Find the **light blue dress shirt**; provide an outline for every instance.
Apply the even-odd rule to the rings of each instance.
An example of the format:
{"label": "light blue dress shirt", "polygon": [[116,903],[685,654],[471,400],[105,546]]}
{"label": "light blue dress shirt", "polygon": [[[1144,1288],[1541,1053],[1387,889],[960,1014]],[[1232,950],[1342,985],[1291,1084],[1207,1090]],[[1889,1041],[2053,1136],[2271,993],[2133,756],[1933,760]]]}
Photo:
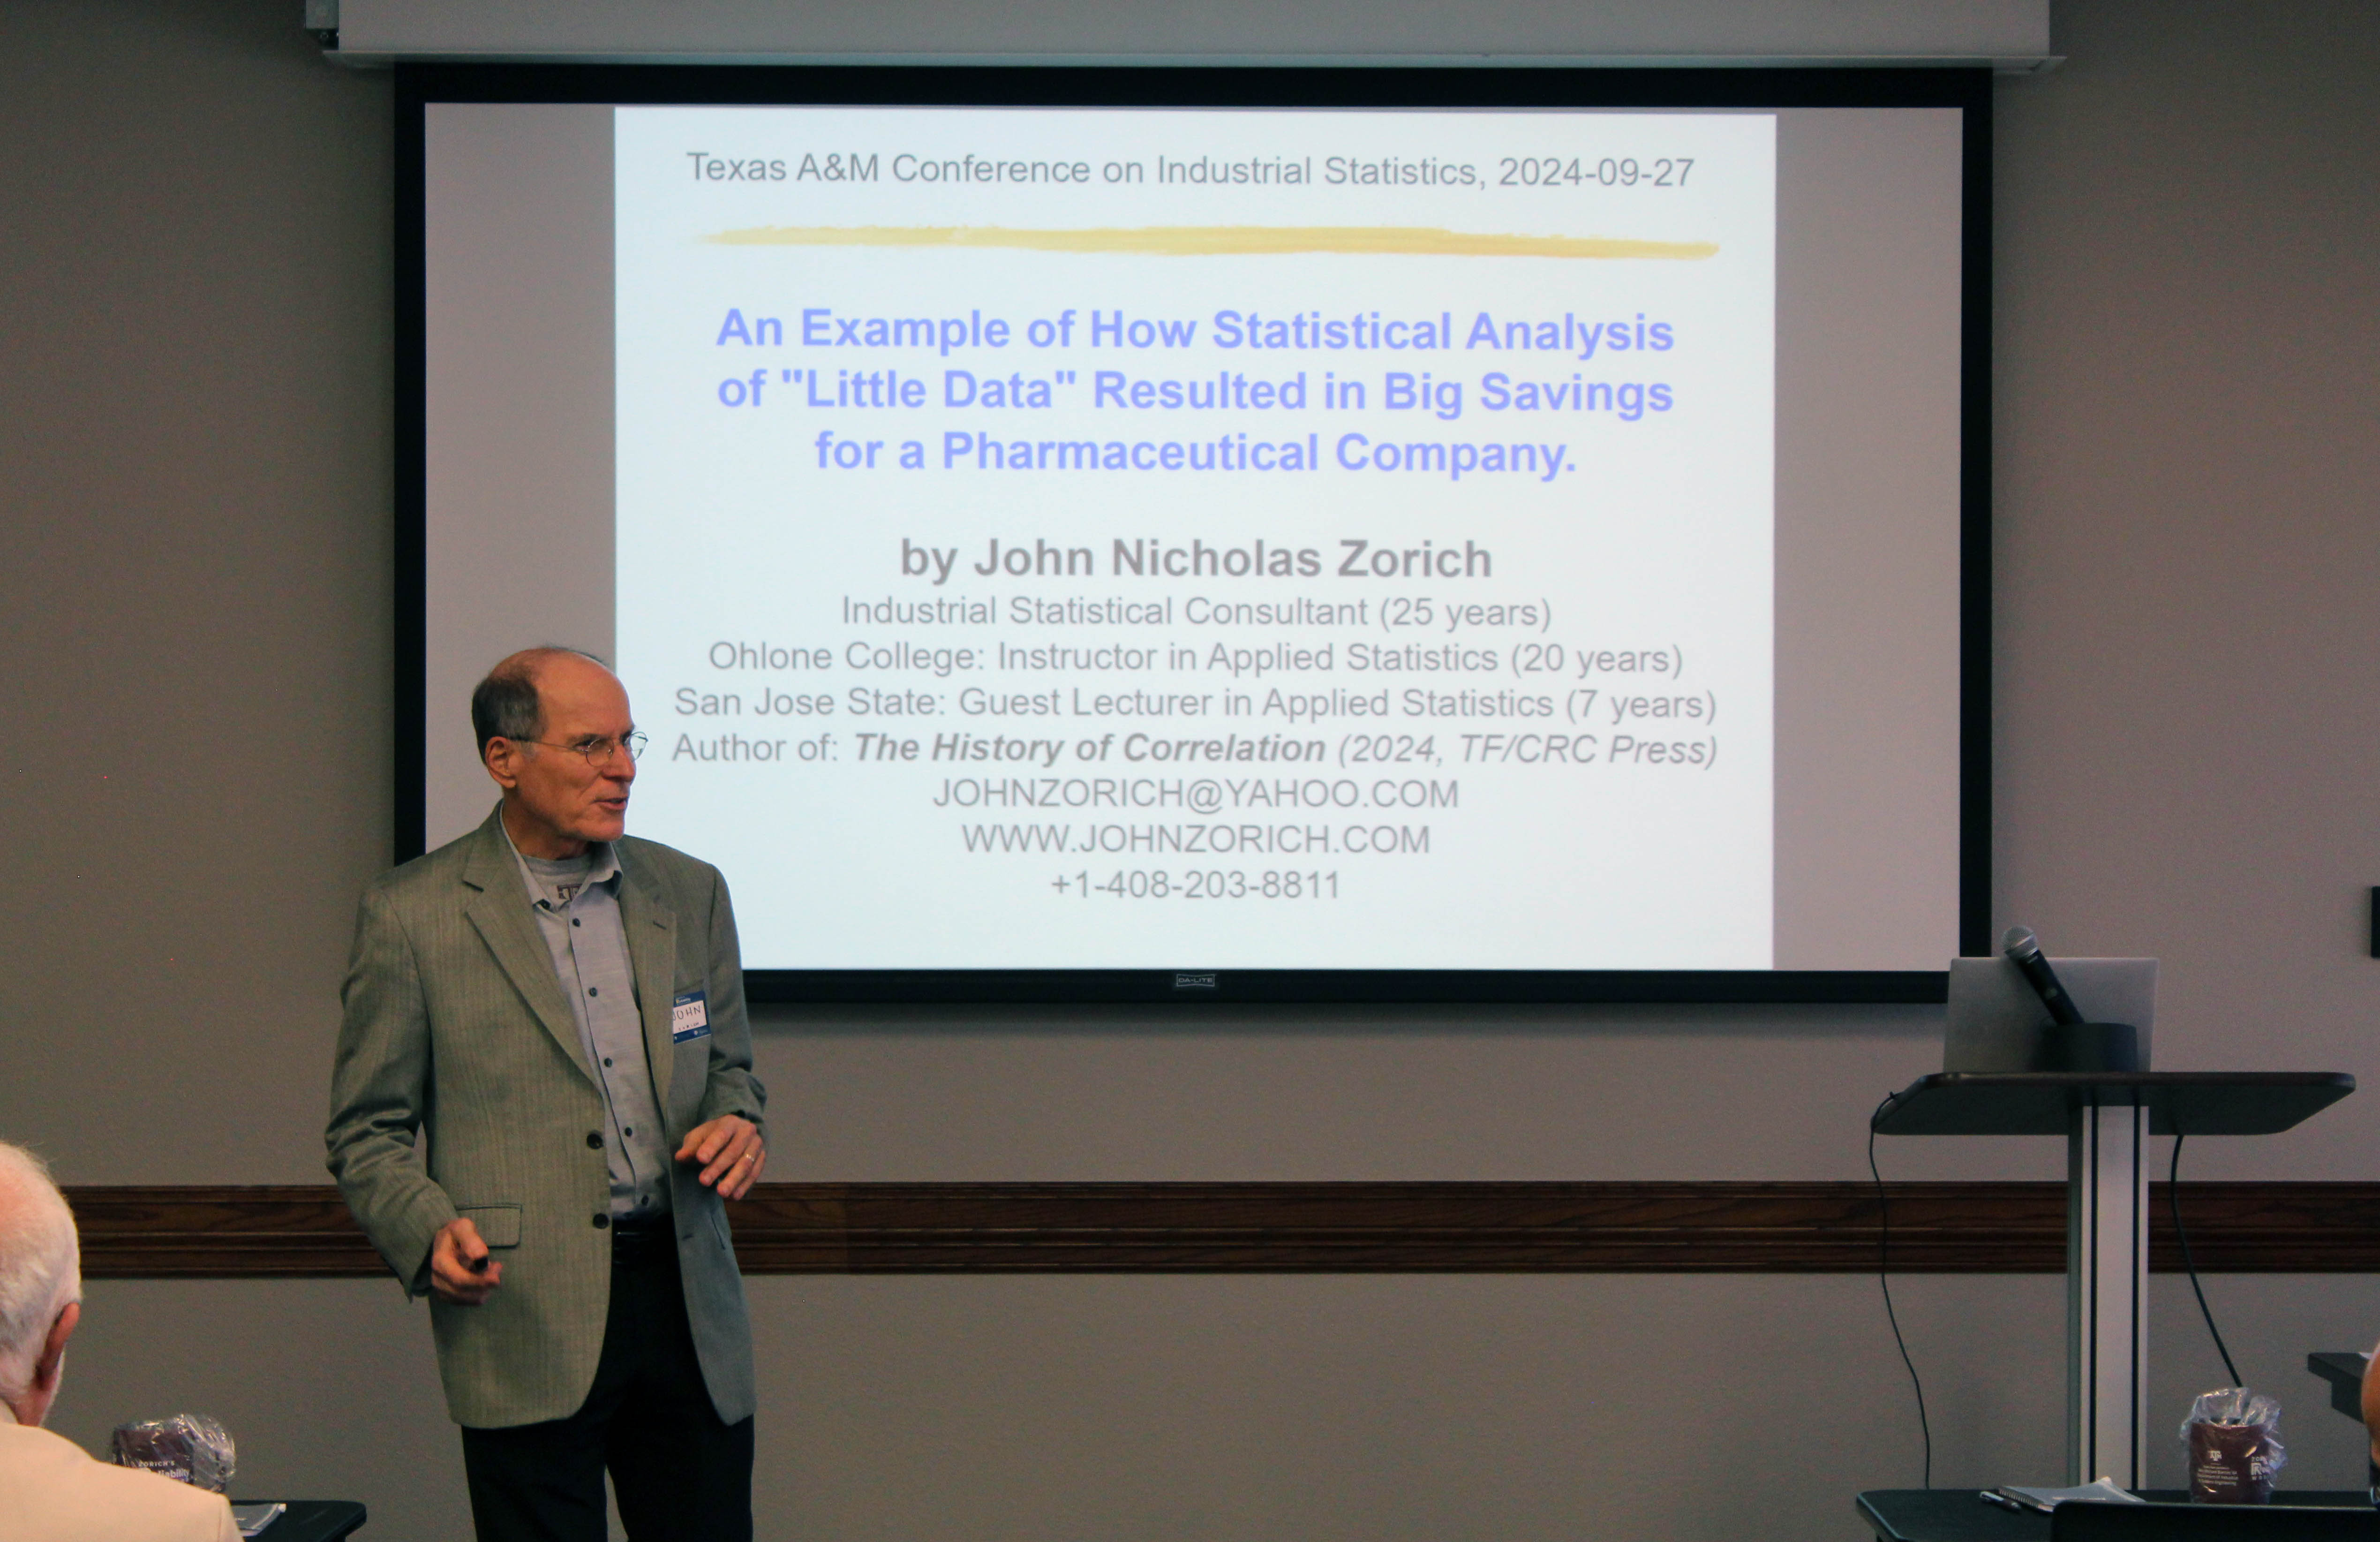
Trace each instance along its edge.
{"label": "light blue dress shirt", "polygon": [[671,1212],[669,1151],[646,1050],[639,1006],[618,900],[621,868],[613,846],[599,842],[580,857],[556,862],[525,856],[515,848],[531,905],[606,1103],[604,1144],[610,1178],[611,1213],[615,1218],[648,1219]]}

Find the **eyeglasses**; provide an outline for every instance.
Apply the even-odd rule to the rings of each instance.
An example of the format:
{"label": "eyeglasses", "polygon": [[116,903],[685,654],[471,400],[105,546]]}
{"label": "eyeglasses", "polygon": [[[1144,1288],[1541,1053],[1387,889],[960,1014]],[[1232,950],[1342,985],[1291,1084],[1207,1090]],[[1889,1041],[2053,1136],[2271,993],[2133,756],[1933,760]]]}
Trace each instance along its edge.
{"label": "eyeglasses", "polygon": [[624,736],[588,736],[567,743],[523,739],[515,742],[568,750],[579,754],[591,768],[599,768],[610,762],[615,752],[625,750],[632,762],[639,759],[649,742],[644,732],[633,730]]}

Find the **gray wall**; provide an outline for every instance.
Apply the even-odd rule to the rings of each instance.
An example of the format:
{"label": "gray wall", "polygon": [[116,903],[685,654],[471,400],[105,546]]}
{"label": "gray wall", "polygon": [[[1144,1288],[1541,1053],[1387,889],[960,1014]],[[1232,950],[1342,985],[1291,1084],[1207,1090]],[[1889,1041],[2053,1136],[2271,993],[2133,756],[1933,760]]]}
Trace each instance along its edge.
{"label": "gray wall", "polygon": [[[315,59],[289,4],[14,0],[0,14],[0,711],[17,739],[0,766],[0,1011],[8,1026],[0,1131],[48,1150],[69,1183],[320,1182],[320,1111],[352,896],[389,849],[390,84]],[[2060,72],[1999,88],[1996,444],[1998,906],[2071,952],[2162,955],[2161,1064],[2376,1071],[2366,1028],[2380,970],[2362,952],[2362,887],[2380,880],[2380,528],[2359,504],[2380,479],[2372,398],[2380,142],[2368,131],[2380,12],[2363,6],[2067,2],[2058,12]],[[1852,1536],[1851,1490],[1916,1479],[1916,1440],[1873,1282],[1852,1278],[761,1280],[763,1535],[814,1537]],[[1856,1178],[1864,1112],[1937,1055],[1933,1014],[1806,1010],[1250,1016],[1199,1029],[1107,1014],[779,1018],[760,1031],[783,1179]],[[57,1422],[89,1443],[118,1418],[209,1407],[234,1424],[257,1489],[364,1497],[382,1537],[463,1536],[461,1486],[420,1317],[382,1282],[98,1282]],[[2061,1295],[2054,1278],[1909,1281],[1902,1314],[1933,1400],[1939,1479],[1964,1484],[2055,1475]],[[2380,1291],[2369,1278],[2216,1277],[2209,1288],[2249,1376],[2285,1398],[2301,1485],[2360,1482],[2354,1427],[2323,1409],[2301,1355],[2380,1333]],[[2380,1099],[2358,1099],[2289,1137],[2193,1147],[2191,1176],[2366,1178]],[[1888,1145],[1889,1176],[2056,1177],[2055,1142]],[[2155,1383],[2161,1412],[2221,1378],[2182,1289],[2158,1281]]]}

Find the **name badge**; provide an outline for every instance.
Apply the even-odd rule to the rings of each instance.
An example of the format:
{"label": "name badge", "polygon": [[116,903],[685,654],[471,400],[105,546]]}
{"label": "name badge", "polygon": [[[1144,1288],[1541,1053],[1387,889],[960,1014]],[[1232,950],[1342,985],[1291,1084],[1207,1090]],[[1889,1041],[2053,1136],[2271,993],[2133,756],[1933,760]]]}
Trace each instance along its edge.
{"label": "name badge", "polygon": [[674,997],[672,1014],[672,1039],[674,1044],[710,1036],[705,991],[697,990]]}

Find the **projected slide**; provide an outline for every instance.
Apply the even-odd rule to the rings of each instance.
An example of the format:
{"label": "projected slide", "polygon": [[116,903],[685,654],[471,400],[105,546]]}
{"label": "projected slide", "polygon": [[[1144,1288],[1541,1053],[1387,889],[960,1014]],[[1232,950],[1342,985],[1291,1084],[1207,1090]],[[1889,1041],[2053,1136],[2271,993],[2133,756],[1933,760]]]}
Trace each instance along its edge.
{"label": "projected slide", "polygon": [[1773,961],[1776,121],[1767,115],[621,107],[614,112],[617,658],[650,744],[630,827],[722,864],[734,881],[749,966],[778,968],[1768,969]]}

